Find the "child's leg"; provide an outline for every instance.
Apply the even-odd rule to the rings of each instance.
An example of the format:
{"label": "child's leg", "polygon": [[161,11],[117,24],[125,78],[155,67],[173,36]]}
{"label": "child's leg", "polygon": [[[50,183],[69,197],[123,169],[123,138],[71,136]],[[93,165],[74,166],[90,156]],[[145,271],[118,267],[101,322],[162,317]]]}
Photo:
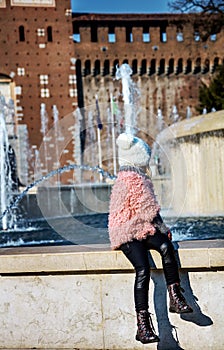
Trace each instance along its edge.
{"label": "child's leg", "polygon": [[144,344],[158,342],[159,340],[158,336],[155,333],[150,315],[148,311],[148,296],[150,273],[150,269],[148,257],[148,250],[143,241],[134,240],[134,241],[124,244],[120,248],[132,264],[135,269],[136,275],[135,280],[134,293],[135,307],[137,315],[137,330],[136,339]]}
{"label": "child's leg", "polygon": [[178,267],[174,252],[174,248],[172,243],[168,238],[166,234],[158,233],[156,233],[156,234],[152,236],[148,236],[146,240],[147,246],[148,249],[152,249],[158,251],[161,255],[164,272],[165,277],[167,285],[170,285],[174,283],[179,283],[180,281]]}
{"label": "child's leg", "polygon": [[178,265],[175,257],[173,245],[166,235],[161,233],[157,233],[153,236],[148,236],[146,240],[148,249],[152,249],[157,250],[160,254],[162,258],[164,273],[169,293],[170,299],[170,306],[169,308],[170,312],[181,313],[188,313],[193,311],[191,307],[187,303],[184,297],[181,292],[179,273],[178,269]]}
{"label": "child's leg", "polygon": [[136,240],[123,244],[120,248],[131,263],[135,270],[136,274],[135,279],[134,292],[135,308],[137,312],[141,310],[148,310],[148,295],[150,275],[150,269],[148,257],[148,251],[143,242]]}

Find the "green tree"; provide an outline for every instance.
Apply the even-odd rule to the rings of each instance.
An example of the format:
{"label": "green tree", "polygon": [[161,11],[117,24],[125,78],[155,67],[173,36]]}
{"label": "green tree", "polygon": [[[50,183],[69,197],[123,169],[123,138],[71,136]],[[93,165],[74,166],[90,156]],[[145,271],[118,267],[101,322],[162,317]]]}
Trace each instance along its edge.
{"label": "green tree", "polygon": [[206,107],[209,112],[210,112],[213,107],[217,110],[223,110],[224,108],[224,64],[220,66],[219,66],[215,75],[209,86],[202,84],[199,89],[199,101],[200,101],[199,105],[197,109],[201,114],[204,108]]}

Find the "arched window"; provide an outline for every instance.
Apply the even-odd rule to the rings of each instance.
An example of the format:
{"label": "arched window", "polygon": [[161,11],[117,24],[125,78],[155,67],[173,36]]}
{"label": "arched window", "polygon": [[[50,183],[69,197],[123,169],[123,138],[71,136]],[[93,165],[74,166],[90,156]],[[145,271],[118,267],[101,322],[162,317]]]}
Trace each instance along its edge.
{"label": "arched window", "polygon": [[183,72],[183,59],[181,58],[179,59],[178,60],[177,69],[176,70],[176,74],[179,74]]}
{"label": "arched window", "polygon": [[161,75],[165,73],[165,59],[161,59],[160,62],[158,73],[158,75]]}
{"label": "arched window", "polygon": [[214,73],[216,70],[219,64],[219,58],[217,57],[215,57],[214,62],[212,69],[212,73]]}
{"label": "arched window", "polygon": [[51,25],[50,27],[49,25],[47,28],[47,38],[48,42],[53,42],[52,29]]}
{"label": "arched window", "polygon": [[193,60],[189,59],[187,61],[185,72],[185,74],[188,74],[192,72],[192,61]]}
{"label": "arched window", "polygon": [[132,62],[132,67],[133,75],[138,73],[137,63],[137,59],[134,59]]}
{"label": "arched window", "polygon": [[141,68],[140,75],[143,75],[147,73],[147,63],[146,59],[143,59],[141,63]]}
{"label": "arched window", "polygon": [[167,74],[169,75],[174,73],[174,60],[172,57],[169,61],[168,71]]}
{"label": "arched window", "polygon": [[204,65],[202,73],[205,74],[209,72],[210,70],[210,63],[209,59],[206,59],[204,63]]}
{"label": "arched window", "polygon": [[95,62],[94,69],[94,76],[96,76],[100,74],[100,60],[96,60]]}
{"label": "arched window", "polygon": [[113,67],[112,76],[115,76],[117,68],[118,65],[119,67],[119,61],[120,60],[116,59],[113,64]]}
{"label": "arched window", "polygon": [[201,72],[201,59],[199,56],[196,60],[195,64],[194,73],[195,74],[197,74]]}
{"label": "arched window", "polygon": [[126,59],[124,59],[123,62],[124,65],[125,63],[128,64],[128,60]]}
{"label": "arched window", "polygon": [[104,66],[103,75],[105,76],[110,74],[110,65],[109,60],[105,60],[104,62]]}
{"label": "arched window", "polygon": [[91,73],[91,61],[90,60],[86,60],[85,62],[84,75],[85,76],[92,74]]}
{"label": "arched window", "polygon": [[149,74],[150,76],[156,73],[156,59],[152,59],[150,65],[150,69]]}
{"label": "arched window", "polygon": [[22,42],[26,41],[25,40],[25,33],[24,26],[20,25],[22,26],[19,26],[19,40]]}

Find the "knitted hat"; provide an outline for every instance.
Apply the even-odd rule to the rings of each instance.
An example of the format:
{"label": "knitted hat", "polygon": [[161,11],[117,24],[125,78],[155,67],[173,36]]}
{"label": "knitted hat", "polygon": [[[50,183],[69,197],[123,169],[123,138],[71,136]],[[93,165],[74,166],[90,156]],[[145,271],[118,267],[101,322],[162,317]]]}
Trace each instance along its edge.
{"label": "knitted hat", "polygon": [[119,163],[120,166],[126,166],[126,165],[130,166],[141,167],[148,166],[151,155],[151,150],[147,143],[146,143],[141,139],[131,134],[123,133],[122,132],[117,139]]}

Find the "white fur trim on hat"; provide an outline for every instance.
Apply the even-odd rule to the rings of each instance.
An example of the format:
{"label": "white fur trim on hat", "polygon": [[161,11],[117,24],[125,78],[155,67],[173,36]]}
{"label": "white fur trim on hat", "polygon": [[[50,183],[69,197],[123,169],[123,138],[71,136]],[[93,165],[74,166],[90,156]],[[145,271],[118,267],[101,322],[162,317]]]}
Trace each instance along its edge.
{"label": "white fur trim on hat", "polygon": [[147,143],[145,142],[141,139],[131,134],[123,133],[122,132],[117,139],[118,151],[119,165],[122,166],[127,166],[125,165],[139,167],[148,166],[151,155],[151,150]]}

